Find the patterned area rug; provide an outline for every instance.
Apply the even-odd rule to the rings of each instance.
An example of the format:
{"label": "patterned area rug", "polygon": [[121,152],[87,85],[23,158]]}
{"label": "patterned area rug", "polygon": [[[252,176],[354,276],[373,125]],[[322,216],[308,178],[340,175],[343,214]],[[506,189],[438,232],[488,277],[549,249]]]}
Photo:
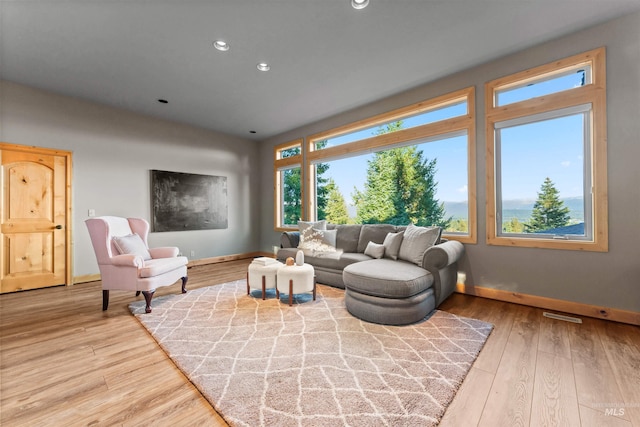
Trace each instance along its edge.
{"label": "patterned area rug", "polygon": [[492,330],[491,324],[435,310],[426,320],[410,326],[386,326],[367,323],[353,317],[346,310],[342,290],[318,284],[317,300],[313,302],[310,295],[297,295],[293,307],[287,306],[288,296],[281,294],[282,301],[277,300],[272,290],[263,302],[259,290],[247,296],[245,280],[233,282],[154,299],[152,313],[144,315],[144,300],[131,303],[130,309],[177,365],[231,426],[432,426],[438,423]]}

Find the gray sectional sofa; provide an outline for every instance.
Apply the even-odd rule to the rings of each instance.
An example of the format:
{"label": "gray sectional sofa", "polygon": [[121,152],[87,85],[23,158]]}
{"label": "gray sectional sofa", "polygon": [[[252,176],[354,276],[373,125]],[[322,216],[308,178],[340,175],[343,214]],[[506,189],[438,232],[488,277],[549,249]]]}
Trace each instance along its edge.
{"label": "gray sectional sofa", "polygon": [[[325,252],[305,251],[305,262],[314,266],[317,282],[345,289],[345,303],[350,313],[364,320],[376,323],[397,325],[413,323],[422,319],[440,304],[454,291],[457,280],[457,262],[464,253],[464,246],[458,241],[441,241],[439,229],[428,228],[411,226],[407,227],[386,224],[344,225],[325,224],[335,242],[336,252]],[[282,262],[288,257],[295,258],[299,248],[300,232],[283,232],[277,257]],[[394,239],[397,244],[398,233],[402,236],[399,250],[390,247],[389,242]],[[382,244],[386,245],[382,257],[380,253]]]}

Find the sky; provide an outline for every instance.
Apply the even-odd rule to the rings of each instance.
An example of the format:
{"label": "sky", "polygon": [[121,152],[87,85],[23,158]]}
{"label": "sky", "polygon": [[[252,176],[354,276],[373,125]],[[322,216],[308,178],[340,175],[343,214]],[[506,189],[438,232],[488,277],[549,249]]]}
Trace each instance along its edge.
{"label": "sky", "polygon": [[[583,197],[584,150],[583,145],[583,113],[574,113],[570,116],[545,120],[518,126],[511,126],[500,131],[502,163],[502,196],[504,200],[523,199],[535,200],[546,177],[550,177],[562,197]],[[441,201],[458,202],[467,201],[467,159],[466,136],[455,136],[416,144],[423,152],[423,157],[430,159],[437,158],[436,180],[438,184],[436,198]],[[330,167],[324,176],[333,178],[349,205],[353,204],[351,196],[355,187],[362,191],[366,180],[367,160],[372,159],[373,153],[329,162]],[[498,104],[503,105],[529,98],[581,86],[584,72],[573,72],[555,79],[503,92],[499,95]],[[404,120],[405,128],[466,114],[466,102]],[[328,147],[370,137],[377,134],[378,126],[328,140]],[[478,179],[477,186],[485,186],[484,180]],[[477,153],[484,153],[484,147],[477,147]],[[479,156],[477,161],[483,161],[484,156]]]}

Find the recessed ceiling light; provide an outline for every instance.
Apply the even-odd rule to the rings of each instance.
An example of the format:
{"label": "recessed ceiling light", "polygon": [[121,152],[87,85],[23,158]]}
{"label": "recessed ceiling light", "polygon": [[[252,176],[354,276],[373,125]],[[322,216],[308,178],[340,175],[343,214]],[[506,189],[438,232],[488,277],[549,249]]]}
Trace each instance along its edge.
{"label": "recessed ceiling light", "polygon": [[270,65],[264,62],[263,62],[258,64],[257,65],[257,69],[260,71],[265,71],[265,72],[270,70]]}
{"label": "recessed ceiling light", "polygon": [[351,0],[351,4],[354,9],[362,9],[368,6],[369,2],[369,0]]}
{"label": "recessed ceiling light", "polygon": [[214,41],[213,45],[217,50],[222,51],[228,51],[230,47],[229,44],[222,40],[217,40],[215,41]]}

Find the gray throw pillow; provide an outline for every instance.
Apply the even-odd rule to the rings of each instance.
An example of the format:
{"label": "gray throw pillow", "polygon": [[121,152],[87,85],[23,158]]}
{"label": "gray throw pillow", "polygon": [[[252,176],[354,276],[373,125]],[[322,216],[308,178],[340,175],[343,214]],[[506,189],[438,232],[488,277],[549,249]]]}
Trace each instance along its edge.
{"label": "gray throw pillow", "polygon": [[432,246],[438,243],[441,235],[441,227],[418,227],[411,224],[405,230],[398,257],[399,259],[408,261],[422,267],[422,262],[425,252]]}
{"label": "gray throw pillow", "polygon": [[367,246],[364,252],[364,254],[369,256],[373,258],[379,259],[382,258],[385,252],[385,246],[382,244],[378,244],[370,241]]}
{"label": "gray throw pillow", "polygon": [[113,241],[115,246],[120,254],[128,254],[137,255],[141,256],[144,260],[150,260],[151,256],[148,250],[141,237],[137,234],[132,234],[130,235],[113,237]]}
{"label": "gray throw pillow", "polygon": [[398,255],[403,238],[404,231],[396,233],[388,233],[383,242],[384,249],[384,257],[396,260],[398,259]]}

